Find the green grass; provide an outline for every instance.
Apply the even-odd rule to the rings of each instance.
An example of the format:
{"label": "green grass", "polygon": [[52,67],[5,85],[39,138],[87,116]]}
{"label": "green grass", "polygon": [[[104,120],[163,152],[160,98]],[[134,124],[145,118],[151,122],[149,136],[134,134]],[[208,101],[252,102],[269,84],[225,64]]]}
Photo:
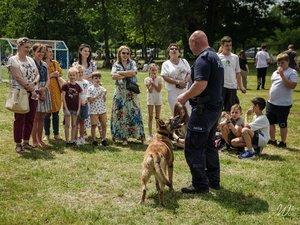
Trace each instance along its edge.
{"label": "green grass", "polygon": [[[300,210],[299,194],[300,172],[299,160],[300,156],[300,143],[299,139],[300,127],[299,111],[300,103],[299,86],[294,93],[294,104],[289,118],[288,149],[281,149],[269,146],[265,148],[262,155],[252,160],[238,160],[235,154],[227,152],[220,152],[221,166],[221,178],[222,190],[200,195],[188,195],[180,193],[180,188],[189,184],[191,177],[182,150],[175,151],[174,192],[166,191],[166,208],[157,207],[158,199],[153,177],[150,181],[145,205],[138,205],[141,193],[140,179],[143,156],[146,147],[132,140],[129,146],[125,148],[120,143],[114,144],[110,141],[107,148],[102,147],[94,148],[89,145],[77,149],[65,148],[63,142],[50,141],[50,147],[25,153],[23,157],[18,157],[14,150],[12,126],[13,122],[13,114],[4,108],[8,87],[0,82],[0,134],[0,224],[210,224],[299,224]],[[238,93],[245,112],[250,105],[250,99],[255,96],[268,97],[268,90],[256,91],[255,86],[256,80],[252,66],[249,78],[249,91],[245,94]],[[104,86],[108,89],[107,107],[110,119],[110,113],[114,85],[108,70],[102,70]],[[142,91],[140,98],[146,134],[147,132],[147,113],[145,88],[142,82],[147,73],[138,73],[139,81]],[[166,118],[170,115],[164,88],[163,92],[164,100],[162,118]],[[270,86],[270,73],[274,66],[268,73],[266,88]],[[1,77],[7,80],[7,74],[3,68]]]}

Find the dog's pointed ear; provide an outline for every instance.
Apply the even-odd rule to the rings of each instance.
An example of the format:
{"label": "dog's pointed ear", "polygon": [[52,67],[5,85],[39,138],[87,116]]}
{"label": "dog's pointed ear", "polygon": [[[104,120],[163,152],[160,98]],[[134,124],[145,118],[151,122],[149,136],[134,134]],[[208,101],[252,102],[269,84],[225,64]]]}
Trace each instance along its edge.
{"label": "dog's pointed ear", "polygon": [[162,127],[166,126],[164,121],[160,119],[156,118],[157,125],[160,127]]}

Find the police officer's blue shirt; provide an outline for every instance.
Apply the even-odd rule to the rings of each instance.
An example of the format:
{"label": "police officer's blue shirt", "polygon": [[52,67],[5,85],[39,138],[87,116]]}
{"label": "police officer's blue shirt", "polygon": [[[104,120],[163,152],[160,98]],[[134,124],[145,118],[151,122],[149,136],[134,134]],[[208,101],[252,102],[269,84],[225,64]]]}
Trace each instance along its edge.
{"label": "police officer's blue shirt", "polygon": [[[221,61],[213,48],[207,48],[200,53],[193,65],[191,69],[191,79],[189,87],[193,84],[194,81],[199,81],[204,80],[208,82],[206,88],[198,97],[202,97],[209,96],[209,101],[205,104],[207,108],[214,110],[218,110],[223,104],[223,99],[222,95],[224,83],[224,70],[223,65]],[[195,104],[190,99],[190,104],[195,107]]]}

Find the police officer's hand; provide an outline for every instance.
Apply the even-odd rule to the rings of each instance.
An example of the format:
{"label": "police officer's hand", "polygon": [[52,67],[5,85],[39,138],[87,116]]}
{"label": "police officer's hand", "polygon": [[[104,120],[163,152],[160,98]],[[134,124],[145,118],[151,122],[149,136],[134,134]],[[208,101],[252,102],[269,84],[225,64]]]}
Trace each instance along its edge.
{"label": "police officer's hand", "polygon": [[185,93],[180,94],[177,98],[177,101],[183,105],[185,105],[185,104],[187,100],[185,97]]}

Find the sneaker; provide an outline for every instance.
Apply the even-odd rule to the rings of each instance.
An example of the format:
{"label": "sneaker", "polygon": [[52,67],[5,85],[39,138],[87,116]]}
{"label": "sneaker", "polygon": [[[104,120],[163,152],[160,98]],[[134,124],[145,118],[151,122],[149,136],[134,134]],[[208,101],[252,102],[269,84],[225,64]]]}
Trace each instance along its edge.
{"label": "sneaker", "polygon": [[97,141],[93,141],[92,144],[94,146],[98,146],[98,142]]}
{"label": "sneaker", "polygon": [[246,150],[243,154],[239,155],[240,160],[241,159],[248,158],[254,158],[255,156],[254,152],[253,152],[250,150]]}
{"label": "sneaker", "polygon": [[78,138],[75,142],[77,146],[81,145],[82,143],[80,138]]}
{"label": "sneaker", "polygon": [[24,149],[23,149],[22,145],[18,144],[19,145],[16,145],[15,149],[18,154],[20,154],[24,153]]}
{"label": "sneaker", "polygon": [[82,137],[81,140],[81,144],[84,145],[86,144],[86,141],[84,137]]}
{"label": "sneaker", "polygon": [[108,145],[107,140],[104,140],[100,143],[104,146],[107,146]]}
{"label": "sneaker", "polygon": [[23,150],[31,150],[35,147],[33,146],[28,143],[23,143]]}
{"label": "sneaker", "polygon": [[256,155],[257,155],[261,154],[262,150],[262,147],[256,146],[257,147],[253,147],[255,154]]}
{"label": "sneaker", "polygon": [[56,140],[62,140],[62,137],[59,135],[55,135],[54,138]]}
{"label": "sneaker", "polygon": [[270,144],[277,147],[277,141],[275,140],[270,140],[269,139],[268,144]]}
{"label": "sneaker", "polygon": [[45,135],[45,138],[44,136],[43,141],[49,141],[50,137],[49,135]]}
{"label": "sneaker", "polygon": [[182,194],[183,193],[191,194],[198,193],[208,193],[209,191],[209,189],[200,189],[196,188],[192,185],[189,186],[181,189]]}
{"label": "sneaker", "polygon": [[286,143],[285,143],[281,141],[280,142],[277,146],[277,147],[282,148],[286,148],[287,147]]}
{"label": "sneaker", "polygon": [[148,139],[151,140],[153,139],[153,135],[148,135]]}
{"label": "sneaker", "polygon": [[123,146],[127,146],[128,144],[128,143],[125,139],[122,144]]}
{"label": "sneaker", "polygon": [[230,150],[230,145],[226,144],[221,148],[220,147],[220,151],[223,151]]}

